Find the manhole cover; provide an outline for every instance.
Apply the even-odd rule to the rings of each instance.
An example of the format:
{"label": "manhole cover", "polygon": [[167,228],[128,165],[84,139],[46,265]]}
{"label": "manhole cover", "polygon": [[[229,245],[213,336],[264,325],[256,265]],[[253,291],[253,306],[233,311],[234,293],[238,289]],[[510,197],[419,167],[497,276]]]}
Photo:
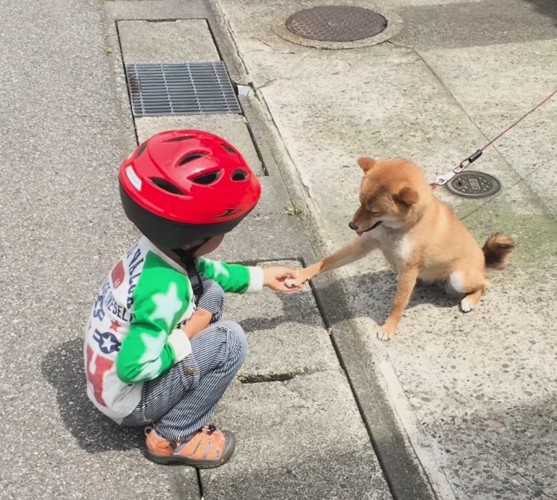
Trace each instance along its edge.
{"label": "manhole cover", "polygon": [[292,33],[303,38],[322,41],[343,42],[354,41],[372,37],[384,31],[387,25],[387,20],[381,15],[371,10],[353,6],[321,6],[297,12],[287,19],[286,26]]}
{"label": "manhole cover", "polygon": [[482,198],[494,195],[501,190],[501,184],[498,179],[488,174],[476,171],[460,172],[449,181],[445,185],[450,192],[458,196],[470,198]]}
{"label": "manhole cover", "polygon": [[207,62],[148,64],[126,64],[126,73],[134,117],[151,116],[232,113],[242,113],[224,64],[221,60],[215,62]]}

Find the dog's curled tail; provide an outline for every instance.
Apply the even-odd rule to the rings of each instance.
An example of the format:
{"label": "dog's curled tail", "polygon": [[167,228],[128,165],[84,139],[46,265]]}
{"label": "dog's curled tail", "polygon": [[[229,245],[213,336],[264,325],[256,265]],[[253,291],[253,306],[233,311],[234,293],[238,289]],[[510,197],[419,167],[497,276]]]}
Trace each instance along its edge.
{"label": "dog's curled tail", "polygon": [[490,236],[485,243],[482,249],[485,257],[485,264],[486,268],[495,269],[502,269],[506,264],[509,256],[515,245],[515,241],[509,236],[501,233],[497,233]]}

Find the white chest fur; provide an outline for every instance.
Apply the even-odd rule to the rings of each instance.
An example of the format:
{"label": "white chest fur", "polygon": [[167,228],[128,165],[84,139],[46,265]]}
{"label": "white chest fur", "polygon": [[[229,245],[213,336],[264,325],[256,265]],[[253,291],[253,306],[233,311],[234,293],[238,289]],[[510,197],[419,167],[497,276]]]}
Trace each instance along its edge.
{"label": "white chest fur", "polygon": [[380,248],[388,262],[397,270],[401,268],[404,263],[408,261],[414,249],[414,245],[408,232],[389,228],[385,226],[379,225],[375,230],[371,231],[370,236],[378,242]]}

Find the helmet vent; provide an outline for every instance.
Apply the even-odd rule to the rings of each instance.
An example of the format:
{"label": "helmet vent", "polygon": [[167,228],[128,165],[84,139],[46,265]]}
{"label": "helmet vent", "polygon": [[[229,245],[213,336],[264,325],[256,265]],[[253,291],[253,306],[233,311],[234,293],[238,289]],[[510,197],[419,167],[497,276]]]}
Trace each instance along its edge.
{"label": "helmet vent", "polygon": [[237,153],[234,149],[229,146],[225,144],[221,144],[221,147],[226,151],[229,153],[233,154],[237,154]]}
{"label": "helmet vent", "polygon": [[147,140],[141,144],[137,149],[136,156],[134,157],[138,158],[142,155],[146,148],[148,144],[148,140]]}
{"label": "helmet vent", "polygon": [[182,166],[196,159],[202,158],[202,157],[206,156],[206,153],[202,152],[193,152],[195,153],[190,153],[180,159],[178,163],[178,166]]}
{"label": "helmet vent", "polygon": [[237,182],[244,181],[248,179],[249,175],[245,170],[240,169],[236,169],[232,174],[232,180]]}
{"label": "helmet vent", "polygon": [[182,195],[184,194],[182,190],[181,190],[176,186],[167,180],[165,179],[159,178],[153,177],[155,178],[150,178],[150,180],[153,184],[167,192],[174,194]]}
{"label": "helmet vent", "polygon": [[187,136],[183,136],[175,137],[164,142],[170,143],[179,142],[187,140],[194,138],[194,137],[190,135],[185,135]]}
{"label": "helmet vent", "polygon": [[191,179],[193,183],[204,185],[209,185],[214,183],[220,176],[221,171],[215,171],[207,173],[198,176]]}

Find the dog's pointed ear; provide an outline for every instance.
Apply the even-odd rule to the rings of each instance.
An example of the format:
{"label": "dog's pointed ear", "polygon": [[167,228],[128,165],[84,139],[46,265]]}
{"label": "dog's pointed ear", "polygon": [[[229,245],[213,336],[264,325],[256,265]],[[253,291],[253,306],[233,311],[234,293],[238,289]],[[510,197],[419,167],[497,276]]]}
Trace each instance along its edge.
{"label": "dog's pointed ear", "polygon": [[362,157],[357,160],[358,164],[364,172],[365,173],[369,171],[376,163],[377,162],[373,159],[368,157]]}
{"label": "dog's pointed ear", "polygon": [[401,188],[399,192],[395,194],[393,194],[393,198],[395,202],[399,202],[408,207],[409,207],[417,203],[419,198],[418,192],[411,187],[407,186]]}

